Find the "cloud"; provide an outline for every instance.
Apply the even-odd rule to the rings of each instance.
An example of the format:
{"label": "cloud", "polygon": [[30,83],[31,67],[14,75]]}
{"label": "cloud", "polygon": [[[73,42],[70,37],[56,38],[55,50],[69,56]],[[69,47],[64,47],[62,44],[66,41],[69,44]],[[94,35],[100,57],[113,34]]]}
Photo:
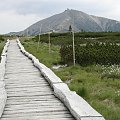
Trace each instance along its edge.
{"label": "cloud", "polygon": [[[96,14],[108,17],[106,15],[110,16],[110,13],[113,13],[113,11],[116,15],[116,16],[120,14],[118,8],[119,10],[120,1],[118,0],[114,1],[114,0],[81,0],[2,0],[0,6],[0,10],[10,10],[8,9],[15,11],[19,14],[36,14],[44,16],[51,15],[58,12],[61,12],[66,9],[69,8],[80,10],[91,14]],[[115,15],[111,14],[111,17],[113,16]]]}
{"label": "cloud", "polygon": [[33,14],[27,15],[23,16],[25,15],[19,15],[17,14],[13,11],[8,11],[4,12],[0,12],[0,17],[1,15],[0,20],[0,33],[2,34],[15,31],[19,31],[23,30],[28,27],[28,26],[33,24],[33,23],[38,21],[40,18],[37,16]]}
{"label": "cloud", "polygon": [[[120,9],[119,4],[120,6],[120,0],[115,0],[117,1],[111,0],[71,0],[2,0],[0,3],[0,33],[4,32],[13,31],[17,31],[22,30],[28,26],[43,18],[62,12],[67,8],[74,9],[85,12],[89,14],[106,17],[108,18],[115,19],[120,21]],[[7,21],[8,20],[10,21]]]}

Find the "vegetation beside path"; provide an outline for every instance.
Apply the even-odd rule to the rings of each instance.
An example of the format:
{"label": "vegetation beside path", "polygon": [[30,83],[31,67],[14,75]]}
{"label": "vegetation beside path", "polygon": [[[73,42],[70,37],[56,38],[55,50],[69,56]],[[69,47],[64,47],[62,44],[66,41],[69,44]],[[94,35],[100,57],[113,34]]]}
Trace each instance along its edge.
{"label": "vegetation beside path", "polygon": [[[3,41],[5,41],[4,37],[0,35],[0,57],[3,49],[3,48],[5,44],[5,42]],[[1,56],[0,58],[1,61]]]}
{"label": "vegetation beside path", "polygon": [[[31,53],[39,59],[41,63],[42,63],[49,67],[66,83],[67,83],[70,89],[75,91],[81,96],[95,109],[103,115],[106,119],[107,120],[120,120],[120,77],[119,79],[120,71],[120,66],[118,65],[105,65],[93,64],[85,66],[81,66],[77,64],[76,65],[76,66],[71,65],[67,66],[62,66],[58,69],[53,69],[53,65],[54,66],[61,64],[60,47],[62,45],[55,44],[55,39],[54,40],[54,44],[51,45],[51,51],[49,55],[49,47],[46,41],[47,41],[47,34],[45,39],[42,39],[46,36],[41,36],[42,40],[38,50],[38,43],[37,45],[38,37],[34,37],[36,38],[32,39],[26,40],[28,39],[23,40],[22,43],[27,51]],[[118,35],[118,40],[115,35],[114,39],[112,39],[113,36],[111,37],[111,41],[117,41],[118,44],[119,42],[119,33],[114,33]],[[110,40],[110,38],[108,34],[109,39],[107,40]],[[59,39],[57,35],[56,40],[57,38]],[[68,41],[68,37],[66,41]],[[103,35],[105,34],[104,32]],[[52,42],[52,37],[51,40]],[[85,40],[84,43],[85,45]]]}

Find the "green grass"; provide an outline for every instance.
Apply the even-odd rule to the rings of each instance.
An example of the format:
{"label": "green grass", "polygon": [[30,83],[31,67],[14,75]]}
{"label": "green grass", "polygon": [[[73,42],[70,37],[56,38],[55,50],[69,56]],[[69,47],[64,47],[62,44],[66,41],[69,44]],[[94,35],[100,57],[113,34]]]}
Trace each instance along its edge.
{"label": "green grass", "polygon": [[52,45],[51,47],[51,51],[49,55],[49,49],[48,45],[44,43],[40,44],[39,50],[38,51],[38,47],[37,43],[31,42],[24,43],[26,42],[23,43],[23,44],[27,51],[31,53],[39,59],[41,63],[45,64],[46,66],[50,67],[54,64],[58,63],[60,61],[60,57],[59,52],[58,52],[60,48],[58,47],[60,46],[56,46]]}
{"label": "green grass", "polygon": [[[0,35],[0,57],[2,52],[2,51],[4,47],[5,43],[8,38],[8,36]],[[1,61],[1,56],[0,59]]]}
{"label": "green grass", "polygon": [[[4,46],[4,42],[0,42],[0,57],[2,52]],[[1,61],[1,56],[0,59]]]}
{"label": "green grass", "polygon": [[[71,81],[68,85],[71,90],[75,91],[87,101],[88,101],[89,104],[99,112],[107,119],[105,120],[120,120],[120,79],[106,79],[108,78],[101,79],[101,72],[102,74],[101,66],[91,65],[92,66],[82,67],[78,65],[74,66],[70,66],[63,68],[61,68],[57,70],[53,70],[64,82]],[[27,42],[23,42],[23,44],[26,50],[31,53],[39,59],[41,63],[45,63],[44,64],[52,69],[52,67],[53,65],[58,63],[59,65],[61,58],[60,60],[59,50],[60,48],[61,47],[52,45],[51,50],[51,54],[49,54],[48,49],[48,44],[42,43],[41,45],[40,43],[39,51],[37,51],[37,44],[36,42],[26,41]]]}

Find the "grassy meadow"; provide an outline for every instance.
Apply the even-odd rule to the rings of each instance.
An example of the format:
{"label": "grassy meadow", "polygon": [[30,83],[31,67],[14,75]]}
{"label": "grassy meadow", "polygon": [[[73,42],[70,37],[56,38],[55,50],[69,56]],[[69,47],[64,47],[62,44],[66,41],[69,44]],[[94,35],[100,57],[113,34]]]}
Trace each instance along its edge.
{"label": "grassy meadow", "polygon": [[[23,41],[21,37],[21,39],[22,43],[27,51],[31,53],[38,58],[40,62],[51,68],[65,83],[67,83],[70,89],[77,92],[77,94],[81,96],[95,109],[104,116],[106,120],[120,120],[120,66],[118,65],[105,65],[93,64],[85,66],[82,66],[78,64],[74,65],[76,66],[70,65],[65,67],[61,67],[58,69],[53,69],[53,65],[58,65],[62,63],[61,60],[60,52],[61,44],[67,44],[70,38],[69,33],[64,33],[59,35],[54,33],[52,38],[52,35],[51,38],[51,51],[49,55],[49,51],[48,40],[47,35],[45,35],[41,36],[41,41],[38,49],[38,40],[38,36],[34,37],[31,39],[24,39]],[[116,41],[118,45],[120,41],[120,33],[96,33],[92,34],[88,33],[83,33],[82,34],[78,33],[77,32],[75,38],[79,39],[79,45],[80,44],[86,44],[90,39],[92,43],[99,40],[105,42],[105,41],[109,42],[111,41],[116,43]],[[85,36],[89,37],[88,38],[87,40]],[[91,39],[91,38],[95,38],[96,39]],[[62,42],[59,41],[61,40]]]}
{"label": "grassy meadow", "polygon": [[[3,36],[0,36],[0,55],[1,55],[3,48],[5,44]],[[1,56],[0,59],[1,61]]]}

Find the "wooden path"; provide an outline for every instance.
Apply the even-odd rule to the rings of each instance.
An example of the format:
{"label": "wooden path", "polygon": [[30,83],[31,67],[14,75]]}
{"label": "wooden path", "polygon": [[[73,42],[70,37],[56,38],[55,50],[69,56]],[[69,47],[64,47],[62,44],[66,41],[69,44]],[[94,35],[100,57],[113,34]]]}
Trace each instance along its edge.
{"label": "wooden path", "polygon": [[72,116],[68,110],[60,100],[54,96],[54,92],[53,91],[50,87],[46,80],[42,77],[39,70],[33,66],[33,63],[25,56],[21,53],[17,45],[16,41],[10,41],[10,44],[8,48],[8,52],[6,68],[5,80],[7,95],[7,100],[5,108],[2,116],[0,120],[74,120],[73,116]]}

